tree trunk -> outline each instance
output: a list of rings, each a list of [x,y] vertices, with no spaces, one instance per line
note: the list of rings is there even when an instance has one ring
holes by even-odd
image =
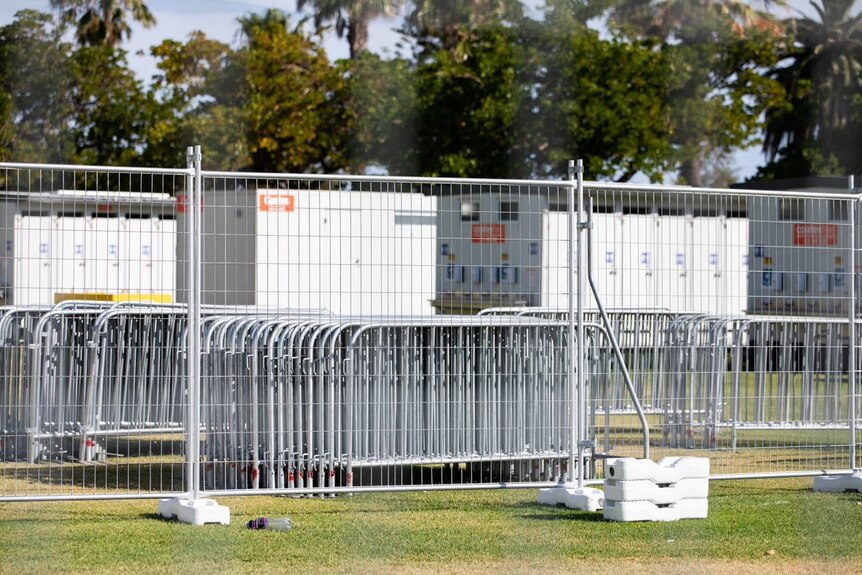
[[[682,163],[680,167],[680,175],[684,184],[696,187],[703,187],[703,160],[702,155],[699,151],[690,158]]]
[[[348,32],[347,36],[348,40],[351,60],[355,59],[360,53],[367,50],[368,40],[368,19],[360,16],[356,18],[349,23]]]

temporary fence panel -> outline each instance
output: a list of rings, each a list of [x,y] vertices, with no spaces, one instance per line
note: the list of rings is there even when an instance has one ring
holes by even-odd
[[[690,313],[670,312],[669,321],[660,331],[660,345],[654,349],[656,362],[641,361],[647,355],[634,351],[635,343],[626,336],[647,331],[621,321],[624,311],[610,312],[611,325],[619,336],[633,380],[650,382],[639,391],[651,425],[654,456],[701,453],[711,458],[716,475],[815,474],[825,469],[858,468],[858,448],[850,402],[854,386],[858,413],[858,367],[849,362],[851,324],[848,288],[836,293],[832,279],[813,287],[809,284],[824,273],[823,268],[850,261],[851,220],[845,216],[858,200],[839,193],[786,193],[779,196],[794,201],[798,211],[775,220],[759,207],[775,205],[776,198],[751,192],[729,192],[721,195],[687,190],[652,192],[639,186],[631,197],[652,206],[663,226],[691,226],[690,248],[676,243],[679,233],[661,234],[657,252],[677,252],[679,272],[696,276],[681,294],[674,282],[658,283],[658,291],[685,296],[685,308],[671,304],[671,309],[687,309]],[[622,397],[612,362],[595,362],[596,366],[608,365],[601,379],[612,387],[604,394],[594,395],[596,419],[590,432],[600,448],[613,454],[638,455],[641,434],[624,402],[614,402],[611,398]],[[753,274],[762,280],[766,264],[772,266],[773,292],[755,290],[756,313],[771,310],[772,317],[736,312]],[[616,204],[631,191],[598,184],[592,192],[595,204],[614,196]],[[664,313],[645,310],[637,320],[645,326]],[[775,277],[794,278],[796,284],[788,287]],[[594,229],[590,233],[600,242],[603,236]],[[802,205],[809,218],[800,222]],[[602,418],[606,401],[611,414]],[[599,243],[598,253],[612,249]],[[827,214],[839,214],[842,219],[834,220]],[[755,262],[750,275],[747,270],[749,262]]]
[[[0,312],[0,404],[3,420],[0,498],[159,497],[169,494],[322,493],[351,490],[531,486],[575,478],[572,450],[589,442],[583,461],[588,481],[602,477],[604,457],[643,455],[648,431],[650,456],[695,455],[710,457],[713,474],[727,476],[811,474],[859,467],[859,330],[855,315],[855,196],[837,193],[766,193],[584,183],[591,212],[589,271],[599,295],[569,293],[570,267],[568,184],[506,181],[204,173],[199,187],[188,170],[147,171],[5,165],[0,180],[16,206],[1,235],[13,244],[14,273],[6,276],[15,303]],[[575,295],[583,306],[583,365],[576,353]],[[158,194],[185,196],[193,184],[204,205]],[[584,413],[586,436],[572,431]],[[78,300],[54,304],[60,291]],[[583,388],[576,391],[572,375],[583,375]],[[93,186],[119,192],[92,196]]]
[[[187,308],[157,304],[174,298],[177,261],[172,193],[184,191],[189,173],[183,170],[153,170],[12,164],[0,169],[0,185],[7,259],[15,264],[6,270],[7,306],[0,310],[0,414],[0,499],[117,498],[162,497],[187,491],[185,428],[187,404],[186,356]]]

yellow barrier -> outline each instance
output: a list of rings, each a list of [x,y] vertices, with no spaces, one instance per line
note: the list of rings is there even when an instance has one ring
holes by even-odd
[[[115,294],[95,292],[84,292],[80,293],[58,293],[54,294],[54,304],[66,301],[80,301],[103,302],[113,303],[120,302],[133,302],[164,303],[162,304],[172,303],[172,295],[164,293],[119,293]]]

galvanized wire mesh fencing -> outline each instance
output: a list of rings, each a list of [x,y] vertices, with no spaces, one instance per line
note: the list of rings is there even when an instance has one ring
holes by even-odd
[[[798,475],[859,468],[858,302],[860,249],[856,213],[858,190],[775,192],[611,185],[581,181],[536,182],[207,172],[193,153],[187,170],[150,170],[2,164],[0,174],[6,256],[0,263],[5,305],[0,312],[1,499],[162,497],[169,494],[329,493],[379,489],[452,489],[539,485],[566,480],[600,480],[605,457],[697,454],[711,458],[712,473],[723,476]]]

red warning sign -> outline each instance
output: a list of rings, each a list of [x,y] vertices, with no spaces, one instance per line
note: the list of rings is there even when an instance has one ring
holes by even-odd
[[[837,245],[837,225],[833,224],[804,223],[794,224],[793,231],[793,244],[799,246],[812,246],[816,247],[833,246]]]
[[[506,238],[505,224],[472,224],[472,243],[504,243]]]
[[[187,209],[187,198],[186,194],[182,193],[176,195],[176,209],[178,213],[186,213]],[[201,212],[204,208],[203,196],[201,196]]]

